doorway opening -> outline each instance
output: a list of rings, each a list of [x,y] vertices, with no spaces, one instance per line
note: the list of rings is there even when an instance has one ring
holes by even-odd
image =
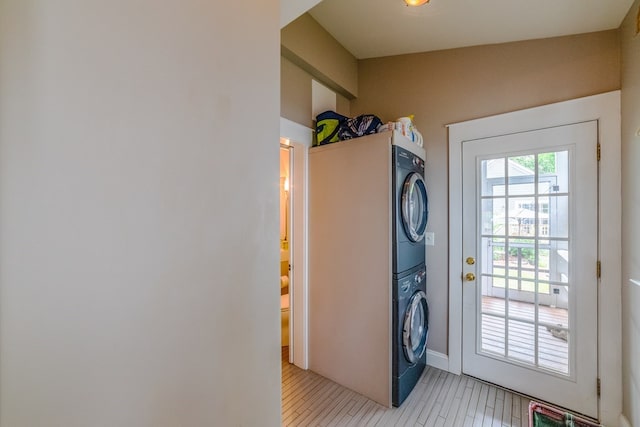
[[[291,320],[291,289],[290,285],[291,281],[290,247],[291,235],[291,199],[290,195],[291,185],[291,163],[292,157],[290,154],[291,147],[289,145],[281,144],[280,149],[280,182],[279,186],[280,210],[280,298],[281,320],[281,347],[289,347],[289,361],[292,362],[291,331],[292,333]]]
[[[308,208],[307,194],[308,182],[308,151],[311,146],[313,135],[312,129],[288,120],[281,117],[280,150],[280,253],[279,257],[281,317],[282,326],[281,335],[281,344],[289,362],[302,369],[308,369],[308,252],[307,246],[308,236],[307,216]]]

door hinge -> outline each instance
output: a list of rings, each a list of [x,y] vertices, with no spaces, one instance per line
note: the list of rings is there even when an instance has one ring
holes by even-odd
[[[601,278],[601,261],[597,261],[596,269],[597,277],[597,278]]]
[[[601,159],[601,146],[599,142],[597,145],[597,161],[600,161]]]
[[[600,378],[597,378],[597,397],[600,398],[601,394],[601,382]]]

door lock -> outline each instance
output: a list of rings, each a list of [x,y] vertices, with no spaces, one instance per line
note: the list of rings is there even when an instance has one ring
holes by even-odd
[[[469,265],[474,265],[475,263],[475,259],[473,257],[469,257],[466,259],[466,263]]]
[[[467,273],[465,276],[465,280],[468,281],[474,281],[476,278],[474,274],[472,273]]]

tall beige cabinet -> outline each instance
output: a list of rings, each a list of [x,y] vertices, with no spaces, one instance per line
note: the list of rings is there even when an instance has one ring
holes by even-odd
[[[311,148],[309,159],[309,287],[309,365],[310,369],[383,405],[391,407],[392,365],[392,295],[392,144],[424,154],[423,150],[396,131],[381,133],[322,146]]]

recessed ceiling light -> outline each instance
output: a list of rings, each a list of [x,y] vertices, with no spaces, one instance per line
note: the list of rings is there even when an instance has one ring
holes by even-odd
[[[407,6],[420,6],[425,4],[429,2],[429,0],[404,0]]]

